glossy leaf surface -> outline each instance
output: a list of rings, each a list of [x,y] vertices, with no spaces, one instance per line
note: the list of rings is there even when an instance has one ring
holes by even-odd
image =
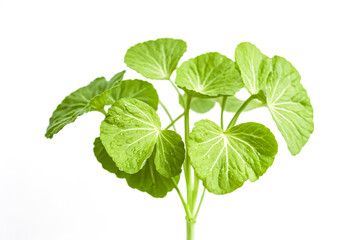
[[[275,138],[268,128],[258,123],[245,123],[235,126],[224,132],[218,125],[209,120],[202,120],[196,123],[190,135],[189,150],[190,161],[200,179],[203,180],[204,186],[211,192],[217,194],[224,194],[229,193],[242,186],[246,180],[255,181],[266,172],[266,171],[272,164],[278,148]]]

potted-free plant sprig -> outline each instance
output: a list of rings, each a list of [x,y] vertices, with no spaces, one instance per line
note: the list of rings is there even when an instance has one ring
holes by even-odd
[[[217,52],[209,52],[185,61],[178,67],[179,60],[186,51],[188,45],[181,39],[161,38],[156,40],[139,43],[127,50],[125,57],[126,65],[142,75],[147,81],[138,79],[124,80],[125,71],[118,73],[108,81],[103,77],[98,78],[67,96],[58,106],[51,117],[45,136],[50,139],[66,125],[75,121],[77,117],[87,112],[96,111],[105,115],[100,127],[100,136],[95,139],[93,150],[96,158],[106,170],[125,180],[130,187],[147,193],[156,198],[162,198],[175,189],[179,196],[185,212],[186,218],[187,240],[193,240],[195,223],[206,191],[215,194],[228,194],[239,188],[248,180],[253,182],[263,175],[272,164],[278,149],[277,141],[271,131],[263,125],[255,122],[237,123],[240,113],[265,106],[270,112],[292,155],[298,154],[309,138],[314,129],[313,118],[313,110],[307,93],[300,82],[300,75],[291,63],[279,55],[269,58],[251,43],[240,43],[235,50],[235,61]],[[169,88],[174,88],[178,94],[179,103],[185,110],[173,119],[164,103],[160,101],[157,93],[150,80],[161,80],[169,82]],[[205,113],[211,110],[218,102],[221,108],[221,115],[216,119],[203,119],[190,126],[190,112]],[[169,125],[163,127],[157,112],[159,104],[164,109],[171,121]],[[177,133],[175,125],[180,118],[184,118],[184,139]],[[246,100],[238,99],[235,95],[241,88],[246,88],[250,95]],[[235,113],[228,124],[224,123],[224,111]],[[185,179],[186,189],[179,189],[178,185],[181,173]],[[175,82],[171,77],[176,70]]]

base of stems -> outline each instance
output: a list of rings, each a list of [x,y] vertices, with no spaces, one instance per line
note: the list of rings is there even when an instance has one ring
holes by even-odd
[[[187,238],[185,239],[190,240],[194,240],[195,238],[195,231],[194,233],[195,227],[195,221],[193,220],[188,220],[187,218],[186,222],[187,236]]]

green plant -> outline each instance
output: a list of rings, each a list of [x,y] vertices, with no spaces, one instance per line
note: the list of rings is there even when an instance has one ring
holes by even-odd
[[[175,84],[170,78],[186,49],[186,42],[167,38],[137,44],[129,49],[124,57],[126,65],[150,80],[167,80],[177,92],[179,96],[179,102],[185,111],[173,120],[151,83],[140,80],[123,80],[124,71],[117,74],[108,82],[102,76],[67,96],[53,113],[45,136],[51,138],[67,124],[73,122],[79,116],[90,111],[97,111],[106,115],[100,126],[100,136],[94,140],[94,154],[104,169],[127,181],[129,186],[159,198],[165,197],[168,192],[175,189],[180,197],[186,214],[187,228],[187,239],[194,239],[194,225],[206,190],[215,194],[227,194],[242,186],[247,179],[254,183],[271,166],[278,151],[277,141],[271,131],[262,124],[252,122],[237,124],[239,113],[261,107],[267,107],[286,142],[289,150],[294,155],[298,154],[313,132],[313,110],[308,96],[300,81],[300,76],[296,69],[284,58],[277,56],[270,58],[261,53],[255,46],[249,43],[240,43],[235,50],[235,62],[221,54],[214,52],[204,54],[184,62],[177,70]],[[221,107],[220,126],[213,121],[205,119],[197,122],[190,133],[189,123],[190,110],[200,113],[205,113],[212,109],[217,102]],[[171,120],[171,124],[163,128],[156,112],[159,102]],[[184,116],[185,130],[184,139],[176,132],[175,123]],[[238,99],[233,95],[244,87],[250,92],[250,97],[244,101]],[[178,187],[181,172],[184,173],[186,184],[186,200]],[[225,129],[223,118],[224,111],[234,112],[234,116]],[[204,187],[200,200],[198,198],[200,181]],[[112,106],[106,111],[104,107],[108,105]]]

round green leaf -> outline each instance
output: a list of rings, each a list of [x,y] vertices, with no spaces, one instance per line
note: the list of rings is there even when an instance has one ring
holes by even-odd
[[[244,86],[239,73],[235,66],[235,63],[227,57],[216,52],[210,52],[184,62],[178,69],[176,76],[176,84],[183,89],[193,91],[203,95],[211,96],[226,95],[233,95]]]
[[[265,55],[261,53],[261,52],[257,47],[250,43],[245,42],[239,44],[236,49],[235,54],[235,59],[241,73],[242,79],[246,87],[250,94],[257,94],[261,90],[265,88],[266,81],[271,71],[271,59]]]
[[[158,116],[155,111],[148,105],[136,99],[124,98],[114,103],[109,109],[108,114],[102,123],[100,128],[101,132],[100,137],[107,151],[114,161],[119,169],[131,174],[138,172],[144,166],[146,161],[150,156],[156,145],[157,153],[155,159],[155,164],[158,171],[166,177],[174,177],[180,173],[185,154],[184,145],[180,136],[176,133],[170,130],[161,130],[161,124]]]
[[[282,134],[287,144],[289,151],[294,155],[298,154],[303,146],[305,145],[314,129],[313,116],[313,109],[306,91],[303,87],[300,82],[301,77],[297,70],[285,59],[275,55],[272,59],[272,68],[273,70],[272,77],[268,79],[266,87],[267,103],[268,108],[278,128]]]
[[[146,161],[150,156],[156,143],[161,126],[160,120],[154,109],[144,102],[130,98],[123,98],[113,104],[109,109],[106,117],[100,127],[101,132],[100,136],[101,140],[110,156],[111,156],[119,169],[128,173],[132,174],[137,172],[145,165]]]
[[[129,49],[128,50],[125,56],[125,62],[128,67],[143,75],[145,77],[151,79],[166,80],[170,79],[171,74],[175,70],[180,59],[186,51],[186,44],[183,40],[167,38],[160,38],[160,39],[148,41],[141,43],[137,44]]]
[[[156,146],[156,150],[155,163],[157,171],[166,177],[173,177],[180,174],[183,162],[185,158],[185,153],[184,144],[180,135],[173,131],[169,130],[162,130],[158,136],[158,140]]]
[[[217,194],[224,194],[229,193],[242,186],[246,180],[255,181],[266,172],[266,171],[272,164],[278,148],[275,138],[268,128],[258,123],[245,123],[235,126],[224,132],[218,125],[209,120],[202,120],[196,123],[190,135],[189,148],[189,154],[191,163],[194,168],[196,173],[203,182],[205,187],[211,192]]]
[[[47,138],[51,138],[57,133],[65,126],[70,123],[74,122],[76,118],[87,112],[95,110],[102,111],[104,106],[99,106],[95,109],[91,106],[90,102],[96,97],[100,95],[109,89],[115,86],[120,83],[124,75],[125,71],[123,71],[115,75],[110,81],[106,81],[105,77],[98,78],[93,81],[85,87],[80,88],[68,96],[58,105],[56,109],[53,113],[50,119],[48,128],[45,135]]]

